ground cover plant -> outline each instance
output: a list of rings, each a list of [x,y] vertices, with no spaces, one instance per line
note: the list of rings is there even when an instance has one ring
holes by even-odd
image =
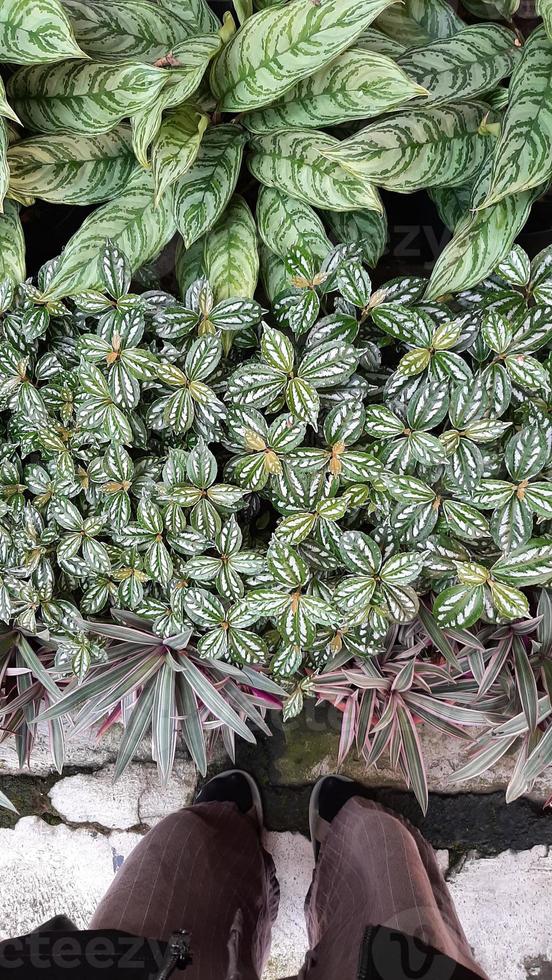
[[[254,13],[243,2],[221,25],[207,5],[146,2],[39,4],[8,0],[0,13],[0,58],[6,62],[4,212],[0,219],[0,575],[0,725],[25,764],[41,720],[49,723],[53,758],[61,769],[67,731],[124,723],[117,773],[122,773],[149,729],[161,777],[168,779],[180,736],[203,773],[211,743],[219,735],[232,756],[236,737],[252,740],[272,709],[293,718],[309,696],[333,703],[344,712],[340,759],[354,748],[372,765],[386,752],[426,807],[427,787],[418,730],[420,721],[462,738],[477,737],[474,755],[459,776],[482,772],[513,748],[518,759],[508,798],[524,792],[552,761],[550,651],[552,556],[551,404],[552,254],[548,248],[532,261],[513,241],[552,174],[547,94],[552,68],[552,46],[542,26],[526,41],[497,21],[466,26],[444,1],[416,4],[300,0]],[[377,186],[405,193],[427,187],[454,234],[428,279],[400,276],[373,290],[370,271],[385,249],[386,228]],[[106,202],[87,216],[60,256],[27,280],[21,214],[35,197],[77,206]],[[178,232],[172,285],[158,283],[152,263]],[[484,9],[510,18],[513,6],[496,3]],[[286,30],[298,43],[280,50]]]

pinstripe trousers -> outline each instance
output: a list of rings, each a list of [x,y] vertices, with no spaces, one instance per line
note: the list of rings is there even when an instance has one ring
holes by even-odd
[[[174,980],[259,980],[269,955],[271,930],[278,911],[279,888],[272,859],[263,849],[257,826],[231,803],[210,803],[192,806],[166,818],[142,840],[120,870],[89,926],[95,930],[116,930],[163,941],[175,930],[185,928],[192,935],[193,967],[174,975]],[[477,978],[487,978],[475,962],[431,847],[414,828],[378,805],[357,797],[347,803],[332,823],[321,850],[306,908],[310,951],[297,980],[356,980],[363,937],[367,926],[385,926],[412,937],[446,955]],[[434,980],[448,980],[440,972]]]

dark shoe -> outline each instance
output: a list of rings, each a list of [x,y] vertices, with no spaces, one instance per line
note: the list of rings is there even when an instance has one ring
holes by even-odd
[[[244,815],[253,816],[260,829],[264,823],[264,812],[260,792],[256,782],[250,774],[240,770],[229,770],[214,777],[203,786],[196,798],[195,803],[224,802],[233,802]]]
[[[343,807],[351,798],[356,797],[368,798],[367,788],[345,776],[329,775],[320,779],[314,787],[310,799],[309,813],[310,833],[314,851],[315,859],[318,859],[320,848],[327,835],[332,822]]]

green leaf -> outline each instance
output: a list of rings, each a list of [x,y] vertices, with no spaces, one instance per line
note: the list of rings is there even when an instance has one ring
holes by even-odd
[[[255,738],[246,725],[239,716],[221,695],[217,689],[189,658],[183,656],[178,659],[178,670],[182,672],[185,679],[199,699],[216,719],[227,725],[241,737],[250,742],[255,742]]]
[[[19,196],[32,196],[54,203],[87,205],[114,198],[124,192],[136,164],[132,150],[129,129],[123,125],[108,133],[93,137],[62,135],[38,136],[15,143],[8,149],[8,160],[10,171],[11,191]]]
[[[277,537],[273,537],[267,553],[267,564],[270,572],[278,582],[287,589],[297,588],[305,584],[308,578],[309,570],[307,565],[291,547]]]
[[[3,119],[0,117],[0,215],[3,211],[3,202],[8,188],[10,176],[9,167],[7,158],[8,140],[7,129]]]
[[[126,191],[115,201],[104,205],[89,216],[69,241],[44,294],[49,301],[90,289],[101,288],[102,278],[100,261],[106,240],[111,239],[126,256],[133,271],[157,254],[173,235],[175,230],[172,215],[172,200],[167,194],[156,208],[153,201],[154,187],[152,175],[138,172],[129,181]]]
[[[235,194],[223,215],[208,233],[205,240],[204,251],[205,270],[217,301],[232,297],[252,298],[255,292],[258,277],[259,263],[256,240],[256,226],[250,210],[244,199]]]
[[[11,104],[24,124],[30,129],[44,133],[72,133],[90,136],[108,132],[124,118],[152,103],[166,83],[167,77],[164,71],[152,66],[136,64],[108,65],[90,62],[64,62],[56,66],[42,65],[19,69],[10,79],[7,88]]]
[[[320,408],[320,402],[318,393],[313,385],[301,377],[295,377],[289,383],[286,396],[288,406],[293,415],[301,421],[308,423],[316,430],[318,426],[317,421]]]
[[[536,5],[537,13],[543,20],[545,29],[550,39],[552,39],[552,0],[536,0]]]
[[[465,28],[449,38],[440,39],[422,48],[409,52],[400,58],[399,65],[429,93],[428,104],[437,105],[471,99],[482,96],[497,85],[504,78],[512,73],[520,55],[520,49],[516,45],[516,37],[512,32],[498,25],[484,24]]]
[[[329,160],[328,153],[340,145],[337,139],[321,132],[305,130],[291,130],[253,138],[251,142],[252,153],[248,161],[251,172],[261,183],[278,189],[314,206],[326,210],[345,211],[365,208],[381,212],[382,204],[376,190],[369,181],[359,179],[343,170],[338,163]]]
[[[416,724],[411,714],[405,706],[399,703],[397,707],[397,718],[401,741],[403,761],[409,783],[419,803],[423,813],[427,812],[429,802],[427,781],[421,743],[418,734]]]
[[[407,0],[406,7],[409,17],[431,36],[435,38],[446,37],[451,37],[464,28],[464,23],[447,0]]]
[[[19,215],[19,208],[17,204],[7,199],[4,204],[4,212],[0,216],[0,280],[7,278],[16,283],[23,282],[26,276],[25,263],[25,239]]]
[[[192,166],[178,182],[175,189],[175,212],[176,222],[187,249],[212,227],[224,211],[234,191],[239,174],[243,152],[244,138],[242,131],[236,125],[228,124],[209,128],[205,133],[197,156]]]
[[[286,6],[262,11],[252,16],[224,48],[214,63],[211,74],[211,90],[217,100],[219,110],[225,112],[240,112],[256,108],[273,101],[290,89],[301,79],[321,68],[350,46],[355,39],[388,4],[391,0],[331,0],[314,7],[310,0],[294,0]]]
[[[135,60],[152,63],[172,51],[175,46],[190,34],[200,32],[193,29],[195,25],[187,22],[187,5],[179,7],[181,13],[177,16],[176,10],[168,11],[158,4],[154,5],[143,0],[64,0],[64,7],[69,16],[78,42],[91,58],[101,61]]]
[[[387,221],[385,212],[365,211],[333,212],[327,211],[324,216],[327,226],[338,242],[361,244],[363,259],[371,268],[375,267],[385,251],[387,240]]]
[[[70,23],[58,0],[2,0],[0,7],[0,60],[14,64],[27,65],[53,62],[86,57],[76,42]]]
[[[321,263],[332,247],[325,232],[322,222],[316,213],[308,204],[289,196],[284,191],[271,187],[261,186],[257,202],[256,215],[259,235],[270,250],[284,259],[296,245],[310,253]]]
[[[328,127],[349,121],[369,118],[395,109],[407,101],[427,94],[395,62],[383,55],[354,48],[340,55],[328,66],[303,80],[280,100],[264,109],[245,115],[243,122],[250,131],[257,134],[272,132],[288,128],[317,128]]]
[[[153,143],[152,150],[152,167],[155,184],[155,203],[157,203],[164,191],[190,169],[198,153],[202,138],[209,122],[209,117],[183,104],[179,109],[165,118]]]
[[[543,27],[531,34],[524,47],[522,58],[512,77],[509,103],[495,154],[490,189],[480,207],[487,208],[512,195],[527,191],[538,186],[552,175],[552,42],[547,36]]]
[[[371,181],[385,188],[404,193],[445,184],[449,187],[466,182],[478,172],[489,150],[490,136],[481,133],[481,124],[489,108],[475,102],[438,108],[414,109],[393,115],[389,119],[373,123],[340,144],[323,149],[324,156],[338,163],[357,178]]]

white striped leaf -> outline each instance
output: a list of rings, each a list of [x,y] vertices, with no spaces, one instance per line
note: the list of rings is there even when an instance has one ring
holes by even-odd
[[[259,248],[260,268],[261,278],[264,290],[271,303],[282,293],[289,289],[290,285],[287,270],[284,261],[278,256],[270,251],[261,240]]]
[[[496,562],[492,569],[492,574],[499,582],[516,587],[535,585],[549,581],[552,577],[552,545],[547,539],[535,539]]]
[[[153,143],[152,150],[152,168],[155,185],[155,203],[159,200],[164,191],[188,171],[197,156],[203,135],[209,123],[209,117],[196,111],[192,106],[183,105],[165,118]]]
[[[426,187],[461,185],[477,174],[489,150],[490,135],[481,133],[480,126],[489,108],[477,103],[465,103],[454,106],[426,109],[414,109],[394,115],[385,120],[373,123],[340,144],[324,149],[324,155],[340,164],[359,179],[371,180],[385,188],[402,193],[408,193]]]
[[[323,224],[314,210],[307,204],[295,198],[290,197],[282,191],[275,188],[263,186],[260,190],[257,203],[256,217],[259,234],[262,240],[271,251],[282,258],[286,258],[290,251],[298,245],[321,263],[331,249],[331,244],[325,232]]]
[[[152,66],[136,64],[113,65],[85,62],[65,63],[54,66],[37,66],[19,69],[8,82],[9,98],[17,114],[29,129],[45,133],[81,133],[88,136],[108,132],[124,118],[152,103],[167,82],[167,72]]]
[[[16,64],[29,65],[44,63],[50,63],[67,59],[87,57],[77,44],[70,23],[58,0],[3,0],[0,4],[0,61]]]
[[[533,203],[542,191],[538,189],[509,196],[485,210],[467,214],[456,226],[453,238],[436,261],[425,295],[426,300],[435,299],[448,293],[470,288],[485,279],[509,252],[516,237],[527,221]]]
[[[221,25],[220,21],[206,0],[186,0],[186,4],[180,0],[157,0],[157,5],[172,16],[185,23],[188,27],[189,33],[193,35],[204,33],[219,32]]]
[[[392,110],[407,101],[420,96],[426,96],[426,91],[418,85],[393,61],[385,56],[358,49],[351,49],[338,56],[331,64],[303,80],[276,103],[245,116],[243,121],[247,128],[255,133],[272,132],[287,128],[327,127],[353,120],[369,118]]]
[[[6,277],[16,283],[24,282],[26,276],[25,259],[25,242],[23,230],[19,216],[19,208],[17,204],[7,199],[4,203],[4,212],[0,216],[0,281]]]
[[[153,103],[146,106],[133,114],[132,119],[134,151],[138,160],[145,168],[149,167],[148,153],[149,148],[161,125],[164,110],[179,106],[195,92],[200,83],[209,62],[220,47],[220,38],[216,35],[205,35],[189,38],[174,49],[171,58],[171,67],[164,70],[166,84]]]
[[[484,607],[484,585],[476,585],[469,587],[458,585],[446,589],[437,596],[433,606],[433,613],[439,625],[446,627],[467,627],[472,625],[481,617]]]
[[[269,135],[254,137],[251,142],[252,153],[248,161],[251,172],[262,184],[279,189],[307,203],[326,210],[344,211],[366,209],[382,212],[382,204],[376,189],[368,180],[360,179],[347,172],[337,163],[327,158],[327,153],[339,147],[339,141],[324,133],[305,130],[291,130]]]
[[[192,166],[178,182],[175,188],[175,215],[178,228],[187,248],[195,242],[213,226],[225,209],[236,186],[242,159],[245,138],[241,130],[236,126],[229,124],[209,128],[204,135],[197,157]]]
[[[8,161],[11,173],[11,189],[17,196],[26,195],[57,203],[87,205],[113,198],[123,192],[136,165],[136,161],[132,150],[129,127],[121,126],[109,133],[94,137],[62,135],[38,136],[18,142],[8,149]]]
[[[57,299],[90,289],[101,288],[103,284],[102,261],[106,240],[111,240],[126,257],[133,272],[157,254],[174,234],[175,226],[172,211],[172,194],[165,194],[158,206],[154,206],[154,184],[152,175],[138,172],[129,181],[126,191],[119,196],[117,200],[104,205],[87,217],[80,228],[70,239],[63,252],[45,293],[49,300]]]
[[[541,28],[532,34],[526,43],[522,58],[511,79],[509,103],[500,137],[496,148],[491,183],[487,196],[480,206],[486,208],[510,195],[531,189],[545,181],[552,175],[552,42]]]
[[[352,44],[355,39],[392,0],[329,0],[316,6],[310,0],[294,0],[286,6],[262,11],[251,17],[220,53],[213,66],[211,76],[211,87],[220,111],[247,111],[274,101],[301,80],[324,66]]]
[[[397,38],[391,38],[375,28],[367,28],[355,41],[355,47],[375,53],[384,55],[396,61],[407,51],[407,47]]]
[[[253,298],[257,283],[259,266],[256,238],[256,226],[249,207],[241,196],[235,194],[224,214],[205,237],[204,252],[204,261],[206,273],[217,301],[233,297]]]
[[[351,211],[349,212],[326,212],[325,221],[330,231],[338,242],[360,244],[362,245],[362,253],[364,260],[371,268],[375,267],[385,251],[388,231],[386,214],[373,211]]]
[[[19,123],[19,119],[7,100],[4,83],[0,76],[0,116],[11,120],[12,122]],[[13,130],[16,134],[17,131]]]
[[[199,239],[187,250],[181,238],[179,238],[176,249],[175,262],[175,274],[181,296],[185,297],[186,293],[189,288],[196,280],[205,276],[204,257],[204,239]]]
[[[195,31],[194,25],[186,22],[185,16],[187,5],[181,5],[182,16],[177,16],[176,11],[164,11],[161,6],[140,0],[64,0],[64,4],[78,42],[91,58],[101,61],[136,60],[152,63],[172,51],[173,47]]]
[[[399,63],[407,74],[429,92],[428,103],[436,105],[471,99],[487,92],[512,73],[520,56],[519,41],[517,48],[515,34],[498,25],[486,24],[469,27],[450,38],[440,39],[425,47],[409,52],[400,59]]]

